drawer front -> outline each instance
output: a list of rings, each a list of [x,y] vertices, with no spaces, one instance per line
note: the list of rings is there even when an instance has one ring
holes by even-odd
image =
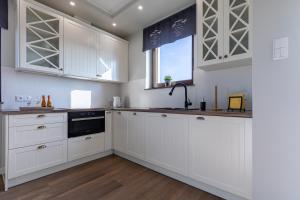
[[[8,178],[10,179],[14,178],[41,170],[61,164],[67,162],[67,140],[64,141],[49,143],[19,149],[9,150],[9,157]]]
[[[67,139],[67,123],[57,123],[55,124],[33,125],[29,126],[13,127],[9,128],[9,149],[13,149],[18,148],[46,143],[57,141],[59,141]]]
[[[68,142],[68,159],[69,161],[79,159],[88,156],[103,152],[104,152],[105,148],[105,136],[104,132],[99,134],[89,135],[87,136],[69,139]]]
[[[33,125],[57,123],[62,123],[67,122],[67,113],[47,113],[43,114],[35,114],[17,115],[13,115],[9,116],[9,127],[24,126]]]

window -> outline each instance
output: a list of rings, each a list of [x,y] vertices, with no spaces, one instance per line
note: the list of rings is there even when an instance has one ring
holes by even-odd
[[[193,52],[194,54],[193,45],[193,35],[185,38],[178,40],[172,43],[167,44],[153,50],[153,87],[156,88],[165,87],[164,80],[165,76],[172,76],[172,82],[183,82],[189,85],[193,84]]]

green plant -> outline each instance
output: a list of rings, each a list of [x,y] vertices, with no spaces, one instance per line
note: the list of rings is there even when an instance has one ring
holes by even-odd
[[[167,81],[172,81],[172,77],[169,75],[168,75],[164,77],[164,80]]]

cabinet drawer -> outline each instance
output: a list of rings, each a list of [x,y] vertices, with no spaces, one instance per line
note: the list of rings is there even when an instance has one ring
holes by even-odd
[[[35,145],[43,143],[47,143],[57,141],[63,140],[67,139],[67,123],[57,123],[55,124],[33,125],[29,126],[13,127],[9,128],[9,149],[19,148],[22,147]]]
[[[9,116],[9,127],[23,126],[34,125],[44,124],[51,123],[60,123],[67,122],[67,113],[46,113],[44,114],[33,114],[19,115],[15,115]]]
[[[87,136],[69,139],[68,142],[68,159],[69,161],[78,159],[95,154],[99,153],[104,152],[105,142],[105,136],[104,132],[99,134],[89,135]]]
[[[8,177],[9,179],[14,178],[31,173],[51,167],[67,162],[67,140],[62,141],[50,143],[46,143],[42,145],[31,146],[29,147],[11,150],[9,150],[9,158]]]

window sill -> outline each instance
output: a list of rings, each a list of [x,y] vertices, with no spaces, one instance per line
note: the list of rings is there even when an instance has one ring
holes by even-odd
[[[165,87],[165,86],[154,87],[143,89],[146,90],[151,90],[166,89],[171,89],[174,85],[170,86]],[[193,83],[191,84],[187,84],[186,83],[187,87],[192,87],[196,85]],[[184,87],[180,85],[179,85],[178,87]]]

